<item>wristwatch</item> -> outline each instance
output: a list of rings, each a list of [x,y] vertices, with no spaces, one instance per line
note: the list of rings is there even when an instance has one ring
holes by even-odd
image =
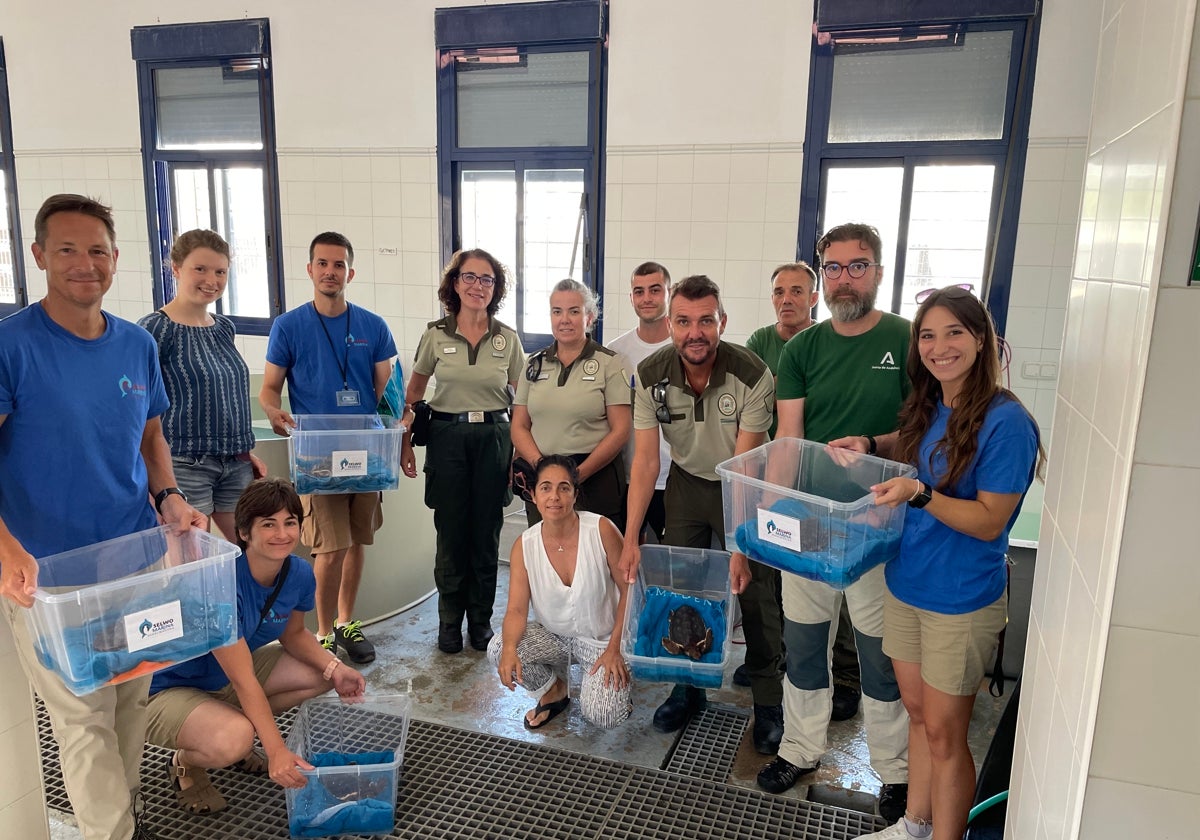
[[[159,491],[154,498],[156,510],[161,514],[161,507],[169,495],[178,495],[186,502],[188,501],[186,495],[177,487],[168,487]]]
[[[923,508],[932,500],[931,488],[922,481],[918,479],[918,489],[907,503],[910,507],[918,509]]]

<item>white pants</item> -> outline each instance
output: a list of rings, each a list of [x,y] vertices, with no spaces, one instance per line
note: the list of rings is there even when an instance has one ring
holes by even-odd
[[[782,588],[787,656],[787,678],[784,682],[784,735],[778,755],[798,767],[813,767],[827,750],[827,733],[832,707],[831,659],[841,601],[844,595],[856,632],[863,694],[862,705],[872,768],[884,783],[907,783],[908,714],[903,706],[890,660],[882,653],[884,568],[878,565],[842,592],[821,583],[785,572]]]

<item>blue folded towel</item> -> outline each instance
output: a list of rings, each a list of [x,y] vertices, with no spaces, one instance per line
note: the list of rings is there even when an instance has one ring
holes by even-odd
[[[293,837],[322,837],[340,834],[390,834],[395,823],[393,799],[396,769],[368,772],[361,778],[348,775],[332,774],[322,781],[321,776],[310,777],[306,787],[295,795],[289,820],[289,830]],[[392,763],[395,759],[394,751],[387,751],[361,753],[315,753],[307,760],[316,767],[367,766]],[[348,799],[344,798],[370,792],[371,787],[378,789],[377,795]],[[336,788],[347,787],[346,791],[337,790],[341,798],[328,788],[327,784]]]
[[[671,657],[706,663],[718,663],[722,662],[726,629],[726,604],[724,600],[709,600],[656,587],[648,587],[645,591],[645,603],[638,619],[638,632],[634,648],[635,655],[649,657]],[[669,614],[682,604],[696,608],[705,624],[713,630],[713,644],[711,649],[698,660],[692,660],[684,654],[669,654],[662,644],[662,639],[669,636]]]
[[[346,493],[375,492],[392,489],[398,484],[398,477],[383,458],[373,453],[368,453],[366,474],[359,476],[332,476],[331,471],[331,461],[329,457],[319,458],[296,457],[296,477],[295,486],[299,494],[325,493]]]

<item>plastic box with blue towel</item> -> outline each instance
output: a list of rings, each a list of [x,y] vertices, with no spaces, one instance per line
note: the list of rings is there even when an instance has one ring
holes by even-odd
[[[38,559],[38,586],[32,607],[25,612],[40,664],[57,673],[75,695],[85,695],[103,686],[120,683],[202,655],[236,641],[236,546],[195,528],[177,536],[168,525]]]
[[[393,418],[372,414],[314,415],[295,415],[296,427],[291,430],[288,441],[290,475],[298,494],[340,494],[394,490],[399,486],[401,446],[404,426]]]
[[[844,589],[871,569],[897,556],[907,506],[876,507],[870,487],[895,477],[916,477],[913,466],[797,438],[781,438],[719,464],[716,469],[721,476],[727,545],[768,566]]]
[[[729,573],[729,551],[656,545],[643,545],[636,583],[630,587],[621,645],[623,657],[629,662],[633,676],[640,680],[690,685],[705,688],[720,688],[725,668],[729,660],[733,618]],[[697,661],[683,654],[671,654],[662,646],[662,638],[669,636],[670,612],[684,605],[693,607],[713,634],[712,648]]]
[[[290,749],[317,767],[311,771],[301,771],[306,778],[306,787],[286,790],[289,829],[292,837],[323,837],[345,834],[391,834],[394,827],[398,784],[410,719],[412,700],[410,693],[389,695],[368,695],[359,701],[345,702],[338,698],[316,698],[302,703],[286,743]]]

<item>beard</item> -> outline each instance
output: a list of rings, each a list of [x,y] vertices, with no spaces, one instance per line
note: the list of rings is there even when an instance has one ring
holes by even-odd
[[[858,320],[874,310],[877,296],[878,284],[876,284],[861,296],[850,289],[841,294],[850,296],[831,296],[831,289],[827,287],[825,297],[825,302],[834,319],[841,322],[850,322]]]

